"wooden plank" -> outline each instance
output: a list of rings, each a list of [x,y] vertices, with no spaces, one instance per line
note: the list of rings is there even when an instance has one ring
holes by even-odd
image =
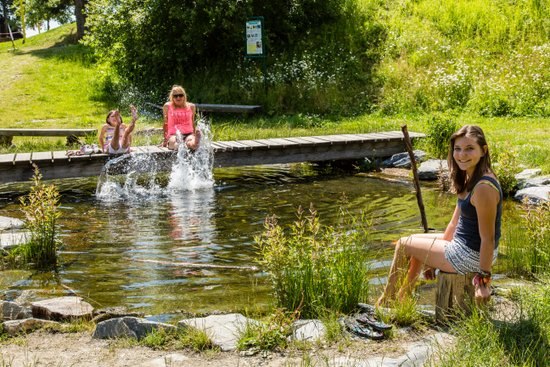
[[[269,145],[266,143],[260,142],[253,140],[240,140],[236,141],[238,142],[251,148],[251,149],[258,148],[268,148]]]
[[[52,151],[54,161],[68,161],[68,157],[66,153],[68,153],[65,151],[54,151],[53,153]]]
[[[0,136],[68,136],[72,135],[79,136],[83,136],[93,134],[97,134],[97,129],[16,129],[6,128],[4,129],[0,129]]]
[[[290,137],[285,139],[299,146],[308,145],[312,144],[311,143],[311,142],[302,138],[298,137]]]
[[[32,160],[35,162],[47,161],[51,161],[52,159],[51,152],[35,152],[34,154],[33,152]]]
[[[13,163],[13,162],[15,158],[15,154],[11,153],[7,153],[9,154],[1,154],[0,157],[0,164]]]
[[[212,143],[217,145],[216,146],[222,149],[230,151],[234,149],[234,145],[233,145],[228,141],[219,141]]]
[[[27,152],[23,153],[18,153],[16,159],[16,163],[29,163],[31,159],[31,153]]]
[[[305,140],[318,145],[330,145],[332,142],[330,140],[324,139],[320,137],[316,136],[309,136],[307,137],[301,137],[301,139]]]
[[[230,146],[234,150],[247,150],[251,149],[251,147],[247,145],[243,144],[238,141],[224,141],[222,142]]]

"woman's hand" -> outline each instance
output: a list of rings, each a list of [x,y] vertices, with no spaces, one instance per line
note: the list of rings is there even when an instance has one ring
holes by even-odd
[[[138,118],[137,108],[133,105],[130,105],[130,108],[133,121],[136,121]]]
[[[477,305],[485,305],[490,299],[491,293],[491,289],[489,285],[486,285],[480,284],[473,287],[475,287],[474,296],[476,304]]]

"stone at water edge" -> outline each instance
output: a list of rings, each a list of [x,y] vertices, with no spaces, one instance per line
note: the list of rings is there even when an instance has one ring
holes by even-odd
[[[0,301],[0,309],[2,320],[11,320],[24,319],[32,317],[32,313],[29,308],[27,308],[14,302],[8,301]]]
[[[521,201],[525,199],[531,204],[538,204],[544,202],[550,201],[550,186],[539,186],[537,187],[530,187],[520,190],[514,195],[514,199]]]
[[[19,232],[10,230],[10,231],[0,233],[0,249],[8,250],[26,243],[31,239],[31,233],[27,231],[23,231]]]
[[[0,231],[15,229],[19,229],[23,228],[25,223],[21,220],[16,218],[1,216],[0,217]]]
[[[92,338],[97,339],[113,339],[123,337],[129,337],[139,340],[141,339],[154,330],[162,329],[175,331],[178,328],[169,324],[161,323],[135,317],[123,317],[119,318],[115,318],[100,322],[96,326]]]
[[[422,163],[418,168],[418,176],[420,180],[437,180],[440,173],[443,172],[448,171],[448,164],[446,160],[441,160],[431,159]]]
[[[55,325],[59,325],[59,323],[54,321],[32,318],[17,320],[11,320],[3,322],[3,327],[5,332],[12,336],[20,333],[24,333],[32,331],[41,328],[45,326]]]
[[[85,302],[82,298],[74,296],[68,296],[64,297],[60,297],[31,303],[32,313],[34,317],[49,320],[61,321],[68,320],[83,319],[90,320],[92,317],[93,308],[89,303]]]

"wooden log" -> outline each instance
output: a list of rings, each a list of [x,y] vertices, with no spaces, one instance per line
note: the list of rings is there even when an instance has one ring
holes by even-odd
[[[440,272],[438,276],[436,296],[436,322],[442,324],[446,324],[460,314],[469,314],[471,311],[471,307],[474,303],[474,288],[471,281],[476,273],[469,273],[464,275],[453,273]]]

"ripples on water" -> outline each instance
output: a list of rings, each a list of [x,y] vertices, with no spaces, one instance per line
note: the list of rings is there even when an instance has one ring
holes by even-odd
[[[367,211],[373,222],[372,242],[368,245],[377,249],[380,260],[387,261],[391,255],[390,241],[404,234],[422,231],[413,185],[408,180],[393,183],[368,176],[338,174],[306,164],[209,170],[208,174],[196,173],[201,180],[188,181],[180,173],[181,166],[170,174],[167,184],[158,183],[163,179],[141,178],[130,174],[126,180],[104,179],[65,180],[60,186],[62,196],[60,228],[63,244],[59,276],[36,274],[12,287],[15,291],[30,288],[56,288],[60,294],[66,290],[58,286],[59,282],[88,298],[95,307],[121,305],[152,314],[168,314],[177,310],[197,312],[264,307],[272,301],[269,286],[261,270],[250,270],[255,264],[254,236],[261,233],[266,216],[275,214],[283,225],[296,220],[296,209],[300,206],[307,208],[311,204],[318,210],[322,223],[334,224],[343,195],[347,203],[346,207],[353,212]],[[442,230],[452,214],[454,199],[426,186],[423,191],[429,226]],[[21,217],[17,201],[7,199],[0,203],[0,215]],[[188,267],[183,264],[215,265],[222,268]],[[232,269],[237,265],[244,269]]]

